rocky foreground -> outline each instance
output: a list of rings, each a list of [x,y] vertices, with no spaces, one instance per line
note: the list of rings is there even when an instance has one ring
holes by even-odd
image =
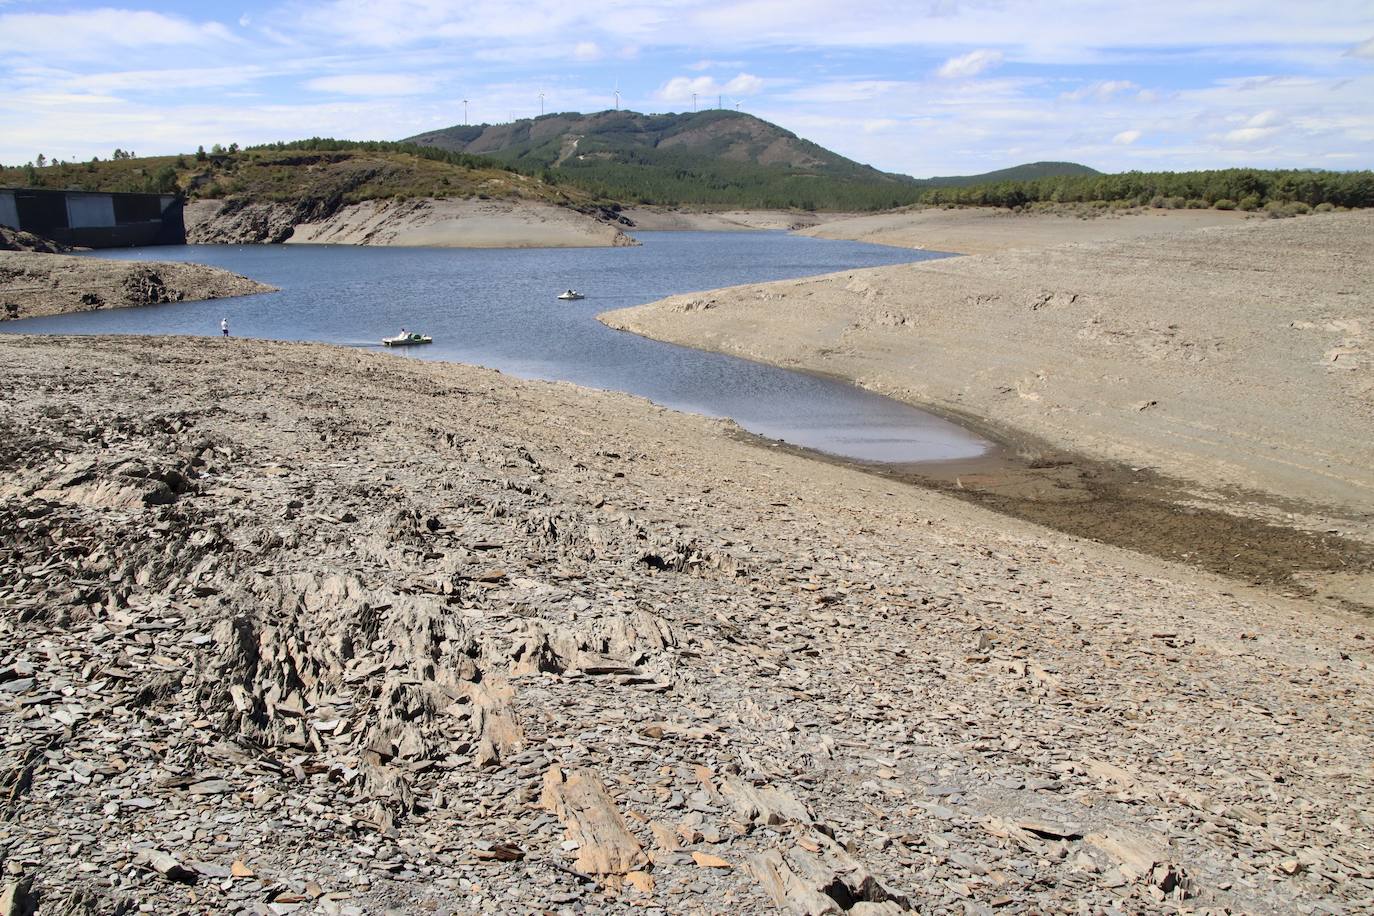
[[[123,261],[28,251],[0,251],[0,321],[83,311],[185,301],[205,300],[272,291],[276,288],[215,267],[177,262]]]
[[[494,372],[316,346],[221,340],[0,338],[0,654],[0,835],[5,913],[264,913],[444,913],[1357,912],[1374,896],[1371,645],[1368,620],[993,516],[933,493],[746,443],[725,423],[668,412],[627,396],[511,379]]]

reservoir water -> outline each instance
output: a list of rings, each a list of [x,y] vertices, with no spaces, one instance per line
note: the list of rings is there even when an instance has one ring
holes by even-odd
[[[650,302],[668,295],[941,257],[934,253],[795,236],[781,232],[636,233],[644,244],[637,248],[484,250],[325,246],[189,246],[101,251],[89,256],[125,259],[190,261],[221,267],[279,287],[281,292],[230,299],[73,314],[0,323],[0,333],[216,335],[225,316],[235,337],[317,341],[380,349],[379,340],[403,327],[433,335],[434,344],[394,352],[395,358],[457,361],[490,367],[525,378],[566,381],[643,396],[668,407],[734,420],[752,433],[848,458],[887,462],[946,460],[980,455],[989,444],[953,423],[846,383],[651,340],[606,328],[593,317],[601,311]],[[585,293],[584,301],[562,302],[554,297],[568,287]]]

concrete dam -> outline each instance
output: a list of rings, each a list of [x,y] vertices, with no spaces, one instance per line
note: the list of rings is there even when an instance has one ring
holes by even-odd
[[[33,233],[67,245],[91,248],[102,248],[185,244],[185,233],[182,198],[172,194],[93,192],[40,189],[0,189],[0,225]]]

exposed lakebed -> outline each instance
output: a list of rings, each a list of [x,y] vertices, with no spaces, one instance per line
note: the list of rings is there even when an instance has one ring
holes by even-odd
[[[754,434],[856,460],[903,463],[976,457],[990,444],[951,422],[843,382],[667,344],[608,329],[594,319],[597,312],[648,302],[674,294],[941,257],[935,253],[798,237],[779,232],[735,233],[641,233],[642,248],[485,250],[311,246],[185,246],[98,252],[95,257],[190,261],[221,267],[279,287],[281,292],[230,299],[71,314],[6,323],[3,333],[217,335],[220,318],[227,317],[234,336],[380,347],[379,340],[403,327],[432,335],[435,343],[402,351],[397,358],[441,359],[482,365],[527,378],[559,380],[635,394],[676,409],[732,419]],[[588,294],[585,300],[562,303],[555,296],[570,286]]]

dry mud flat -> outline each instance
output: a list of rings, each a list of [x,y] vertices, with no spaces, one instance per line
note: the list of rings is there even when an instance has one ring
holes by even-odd
[[[1163,526],[1171,512],[1152,510],[1155,489],[1172,490],[1168,504],[1217,512],[1370,545],[1374,538],[1374,351],[1374,213],[1348,213],[1289,220],[1266,220],[1141,238],[1008,251],[681,296],[600,316],[610,325],[662,339],[845,378],[897,398],[962,417],[1019,448],[1032,473],[1021,478],[1032,492],[1025,514],[1050,523],[1080,503],[1084,522],[1139,501],[1142,524]],[[1316,588],[1374,606],[1374,588],[1367,557],[1348,569],[1342,545],[1313,543]],[[1103,481],[1103,463],[1118,481],[1112,491],[1143,489],[1143,494],[1094,505],[1092,488]],[[993,474],[986,491],[1013,509],[1018,501]],[[1215,541],[1207,527],[1178,535]],[[964,486],[981,486],[979,472],[960,478]],[[1170,555],[1212,549],[1203,542]],[[1231,555],[1247,551],[1242,532]],[[1165,531],[1152,542],[1166,546],[1173,534]],[[1293,567],[1304,567],[1307,557],[1290,557]],[[1070,529],[1099,536],[1079,523]]]
[[[0,338],[0,613],[0,852],[6,901],[39,901],[42,913],[342,913],[1141,912],[1356,913],[1374,896],[1371,639],[1367,620],[994,516],[942,495],[740,441],[728,424],[672,413],[627,396],[513,379],[487,371],[321,347],[233,340]]]
[[[687,210],[672,208],[631,207],[624,210],[622,214],[633,222],[636,229],[654,231],[730,231],[797,230],[808,229],[826,221],[844,218],[848,215],[823,214],[807,211],[781,210]]]
[[[0,320],[34,317],[71,312],[172,302],[203,300],[274,291],[273,287],[221,269],[201,265],[172,262],[119,261],[22,251],[0,251]]]
[[[874,214],[832,216],[800,232],[806,236],[966,254],[984,254],[1011,249],[1037,248],[1076,242],[1122,241],[1170,232],[1216,226],[1229,226],[1260,217],[1235,211],[1151,209],[1125,212],[1085,210],[1070,213],[1018,212],[1000,208],[981,207],[977,208],[913,208]]]

